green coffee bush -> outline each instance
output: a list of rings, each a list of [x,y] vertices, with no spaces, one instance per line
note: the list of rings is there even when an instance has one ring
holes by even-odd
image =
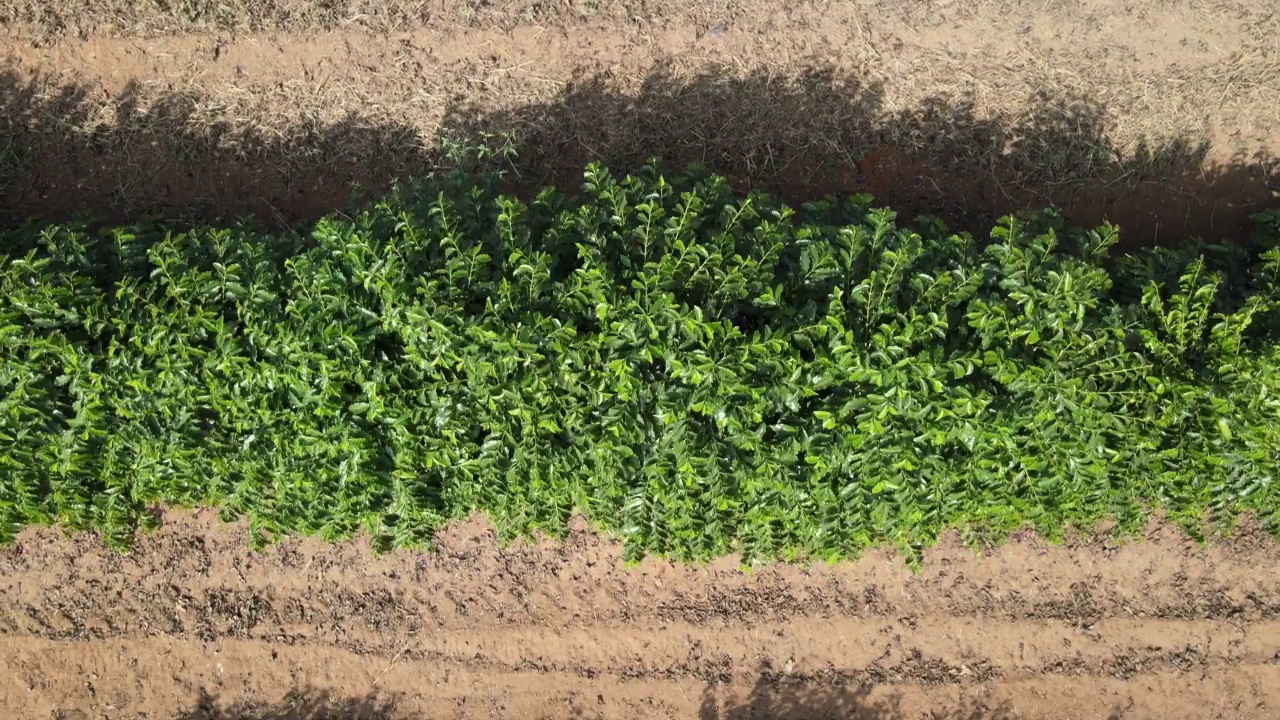
[[[499,194],[484,177],[458,174],[418,182],[352,218],[325,218],[304,234],[270,236],[247,226],[179,232],[149,225],[103,231],[81,226],[35,226],[10,234],[0,271],[0,536],[34,522],[95,529],[124,544],[154,504],[214,506],[250,518],[258,540],[296,531],[338,538],[365,529],[384,547],[421,543],[448,520],[483,510],[508,537],[537,530],[558,533],[575,510],[625,539],[628,553],[702,559],[738,550],[749,558],[846,557],[877,543],[917,549],[949,526],[996,536],[1027,524],[1050,534],[1110,517],[1128,528],[1158,508],[1191,528],[1248,511],[1277,528],[1276,467],[1280,467],[1279,214],[1262,215],[1252,248],[1200,246],[1108,258],[1117,230],[1067,231],[1053,213],[1006,219],[982,242],[924,218],[908,229],[866,197],[815,202],[794,211],[762,195],[735,196],[723,179],[695,172],[670,180],[651,167],[620,180],[592,165],[576,198],[545,191],[529,204]]]

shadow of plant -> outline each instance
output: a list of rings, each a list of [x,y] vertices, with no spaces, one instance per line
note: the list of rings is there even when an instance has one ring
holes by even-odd
[[[897,685],[890,687],[852,682],[836,673],[811,677],[778,672],[766,664],[760,667],[755,683],[744,689],[735,683],[709,682],[698,700],[697,720],[904,720],[922,718],[933,720],[1014,720],[1023,717],[1004,704],[972,698],[979,693],[962,693],[955,697],[948,693],[930,692],[930,685]],[[397,697],[374,694],[344,698],[327,691],[307,688],[293,690],[280,703],[224,702],[202,691],[192,710],[177,715],[173,720],[428,720],[425,716],[398,709]],[[604,718],[613,714],[571,705],[563,715],[538,715],[543,717]]]
[[[1014,720],[1020,716],[1004,705],[960,696],[954,700],[938,701],[943,693],[928,693],[926,685],[905,684],[890,687],[869,683],[861,683],[838,672],[805,675],[780,672],[766,663],[759,668],[756,681],[749,691],[734,690],[733,686],[708,684],[701,698],[698,719],[704,720],[903,720],[922,717],[934,720]],[[913,690],[917,697],[907,697]]]
[[[965,97],[932,97],[913,107],[886,107],[879,83],[820,69],[793,76],[712,72],[691,76],[658,66],[639,87],[621,86],[604,74],[573,83],[552,98],[494,110],[457,101],[444,115],[442,135],[466,141],[483,132],[511,133],[519,149],[511,190],[523,193],[551,184],[576,189],[585,163],[595,159],[622,173],[655,156],[674,169],[699,161],[738,186],[776,193],[793,204],[822,195],[868,192],[906,216],[929,212],[957,227],[985,234],[996,218],[1013,210],[1056,205],[1072,224],[1091,226],[1108,219],[1120,225],[1128,244],[1164,243],[1190,237],[1246,236],[1249,216],[1273,203],[1278,180],[1276,159],[1263,155],[1210,164],[1208,143],[1194,137],[1123,147],[1108,135],[1105,109],[1086,96],[1042,93],[1017,117],[986,117]],[[130,89],[107,99],[80,85],[27,80],[10,71],[0,77],[0,221],[15,222],[34,215],[57,221],[88,213],[110,220],[132,220],[146,214],[194,224],[250,214],[275,226],[304,222],[351,205],[353,187],[380,194],[397,179],[429,172],[439,165],[440,138],[424,137],[420,126],[370,119],[355,109],[328,125],[300,119],[289,132],[268,132],[242,119],[217,116],[199,94]]]
[[[1106,109],[1086,95],[1042,91],[1018,117],[994,117],[981,114],[970,97],[934,96],[913,107],[888,107],[882,99],[882,84],[818,69],[799,76],[710,72],[690,78],[656,67],[638,91],[618,90],[607,77],[590,78],[568,87],[552,101],[493,112],[462,106],[453,107],[444,125],[463,135],[487,128],[514,131],[521,149],[516,168],[524,179],[571,188],[579,182],[579,168],[593,159],[622,171],[657,155],[673,166],[696,161],[729,178],[737,187],[762,189],[795,204],[821,196],[868,192],[906,217],[932,213],[955,227],[984,235],[1000,216],[1014,210],[1060,207],[1071,223],[1086,227],[1114,221],[1131,244],[1160,244],[1195,237],[1247,236],[1249,215],[1272,205],[1280,180],[1276,159],[1266,154],[1213,163],[1206,140],[1182,137],[1124,147],[1109,135]]]
[[[397,703],[394,697],[375,694],[355,697],[341,697],[329,691],[306,688],[292,690],[279,703],[269,704],[246,701],[226,703],[214,696],[202,691],[193,708],[176,716],[173,720],[413,720],[416,716],[398,712],[396,708]]]

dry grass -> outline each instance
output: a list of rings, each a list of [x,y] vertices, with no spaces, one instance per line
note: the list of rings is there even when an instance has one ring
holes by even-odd
[[[29,58],[1,79],[5,116],[0,121],[0,195],[10,218],[36,213],[58,217],[86,210],[118,217],[153,212],[199,220],[247,212],[281,222],[304,220],[346,204],[354,184],[375,192],[399,177],[432,169],[439,136],[512,130],[522,147],[516,169],[522,186],[575,185],[583,162],[600,159],[621,170],[658,155],[673,167],[700,161],[746,185],[800,200],[818,194],[869,190],[906,213],[935,211],[956,224],[979,227],[1012,208],[1057,205],[1088,224],[1112,218],[1140,239],[1243,232],[1249,212],[1273,202],[1277,167],[1270,153],[1280,135],[1278,16],[1203,1],[1136,3],[1130,15],[1110,16],[1103,0],[1045,7],[1013,0],[969,4],[944,14],[932,6],[810,4],[767,15],[748,1],[672,5],[667,16],[690,22],[660,30],[647,5],[560,3],[550,16],[520,26],[532,3],[301,2],[165,4],[61,0],[46,4],[46,31],[76,16],[104,35],[254,27],[418,27],[376,39],[350,29],[324,35],[234,38],[191,36],[30,46],[32,35],[10,43],[10,57]],[[513,32],[423,28],[420,21],[457,22],[481,12],[516,20]],[[29,19],[36,5],[0,0],[0,17]],[[1146,37],[1144,13],[1159,13],[1163,35]],[[1196,47],[1168,46],[1174,31]],[[582,35],[584,12],[601,25]],[[640,27],[610,19],[635,12]]]
[[[546,2],[538,0],[459,0],[455,2],[412,0],[78,0],[3,0],[0,4],[0,22],[36,26],[49,35],[69,35],[85,37],[92,35],[148,37],[178,33],[201,32],[257,32],[275,30],[307,31],[358,28],[381,32],[397,31],[430,23],[509,28],[520,24],[605,19],[624,20],[650,9],[661,12],[661,4],[648,0],[621,2],[582,0],[575,2]]]

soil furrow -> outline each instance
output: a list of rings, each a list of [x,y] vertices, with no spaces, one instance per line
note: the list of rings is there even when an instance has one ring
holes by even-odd
[[[921,567],[914,571],[890,553],[872,552],[858,560],[831,566],[767,566],[744,572],[732,559],[682,568],[654,558],[624,569],[619,546],[579,528],[563,543],[522,543],[499,549],[483,522],[457,527],[442,536],[435,551],[376,556],[361,541],[328,546],[313,540],[288,540],[259,552],[247,548],[244,527],[220,525],[212,514],[172,514],[157,533],[142,536],[128,555],[106,550],[90,538],[63,539],[54,531],[31,531],[0,553],[0,632],[45,632],[70,637],[116,632],[244,634],[256,626],[324,626],[346,617],[373,631],[410,627],[469,628],[479,625],[606,626],[637,622],[701,624],[765,619],[775,622],[807,617],[886,618],[910,624],[925,618],[979,616],[1001,621],[1056,620],[1082,629],[1108,619],[1225,620],[1235,624],[1280,620],[1280,555],[1274,544],[1245,529],[1234,540],[1198,545],[1177,528],[1153,526],[1144,539],[1117,546],[1103,539],[1051,545],[1026,535],[982,555],[949,540],[926,552]]]
[[[770,717],[833,704],[842,711],[871,701],[882,718],[905,707],[977,708],[975,717],[994,717],[995,708],[1042,718],[1082,706],[1081,683],[1125,707],[1154,707],[1153,702],[1205,702],[1212,692],[1239,702],[1218,717],[1244,717],[1269,703],[1280,656],[1280,572],[1276,544],[1245,526],[1233,537],[1196,544],[1179,529],[1153,524],[1142,541],[1117,544],[1101,536],[1052,545],[1024,533],[982,554],[949,540],[926,552],[917,571],[883,551],[840,565],[738,567],[732,559],[682,568],[654,558],[626,568],[618,545],[577,525],[565,540],[499,546],[482,520],[450,527],[432,550],[375,555],[361,539],[334,544],[294,538],[255,552],[246,545],[245,526],[221,524],[212,513],[168,513],[159,531],[141,536],[129,554],[108,550],[90,536],[65,537],[52,530],[28,530],[0,556],[0,675],[13,678],[0,700],[24,717],[48,717],[45,706],[98,709],[106,717],[173,717],[202,692],[263,699],[304,677],[312,685],[360,695],[376,688],[402,693],[400,708],[448,718],[497,697],[484,713],[554,717],[560,709],[579,706],[590,716],[688,717],[713,702],[720,718],[764,702]],[[54,662],[78,669],[70,675],[40,673]],[[422,677],[447,688],[422,691]],[[147,690],[162,676],[167,678],[159,695]]]
[[[930,673],[928,662],[859,675],[830,672],[807,673],[767,663],[709,679],[692,675],[591,676],[530,665],[513,669],[477,666],[403,654],[374,660],[335,648],[283,647],[256,641],[228,641],[210,646],[167,638],[79,643],[0,638],[0,703],[19,710],[21,717],[48,717],[60,709],[49,698],[88,700],[111,717],[174,717],[202,702],[272,701],[301,674],[318,686],[337,689],[337,695],[383,694],[395,709],[392,717],[468,717],[478,713],[518,717],[573,717],[576,706],[594,717],[751,717],[736,714],[754,709],[764,717],[816,717],[836,709],[839,717],[899,718],[934,717],[1072,718],[1108,716],[1130,718],[1192,717],[1166,714],[1170,708],[1197,708],[1197,717],[1254,717],[1280,702],[1280,665],[1234,665],[1229,675],[1162,667],[1089,679],[1088,685],[1052,677],[941,677]],[[74,677],[52,677],[40,670],[56,664],[77,670]],[[144,696],[153,715],[129,715],[131,705]],[[127,672],[120,671],[122,657],[132,657]],[[705,715],[707,705],[716,706],[718,715]]]
[[[332,614],[313,624],[280,624],[271,619],[255,619],[251,626],[211,628],[207,625],[176,633],[146,626],[82,628],[80,632],[60,632],[38,624],[19,631],[7,629],[4,636],[70,640],[137,639],[160,636],[205,641],[249,639],[288,645],[335,646],[362,653],[390,656],[404,649],[401,637],[412,637],[411,656],[461,663],[484,660],[486,666],[513,670],[533,666],[585,675],[695,675],[702,677],[767,658],[801,672],[840,672],[853,678],[870,666],[884,667],[907,655],[925,657],[946,667],[941,674],[968,675],[975,666],[1005,677],[1042,673],[1111,674],[1118,668],[1148,668],[1168,665],[1186,669],[1214,664],[1262,664],[1274,662],[1280,650],[1280,622],[1236,624],[1224,621],[1108,619],[1082,630],[1060,621],[999,621],[980,616],[957,618],[943,616],[896,621],[850,618],[808,618],[782,622],[752,621],[698,625],[636,621],[619,625],[496,627],[481,624],[465,629],[447,629],[416,619],[400,624],[371,623],[358,611],[344,620]]]

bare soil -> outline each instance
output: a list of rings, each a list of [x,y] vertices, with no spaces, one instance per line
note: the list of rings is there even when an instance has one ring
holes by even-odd
[[[584,162],[600,159],[623,172],[656,155],[674,170],[698,161],[730,176],[739,186],[763,189],[797,202],[828,193],[870,192],[908,216],[931,212],[962,228],[984,232],[998,216],[1018,208],[1058,206],[1077,224],[1117,223],[1132,243],[1168,243],[1190,235],[1245,238],[1251,213],[1280,202],[1275,148],[1280,144],[1280,12],[1266,0],[951,0],[776,3],[759,0],[484,0],[315,0],[140,2],[136,0],[1,0],[0,222],[18,222],[34,214],[57,220],[84,213],[125,221],[144,213],[195,222],[249,214],[277,225],[310,220],[386,187],[395,179],[435,168],[440,137],[473,138],[483,131],[515,133],[515,190],[577,185]]]
[[[125,555],[106,550],[95,538],[31,529],[0,553],[0,705],[8,718],[283,720],[287,718],[929,718],[1159,719],[1276,717],[1280,712],[1280,547],[1249,532],[1200,546],[1175,529],[1153,525],[1145,537],[1123,545],[1095,539],[1054,546],[1024,535],[984,555],[949,541],[929,551],[917,572],[889,553],[874,552],[856,562],[813,566],[774,565],[744,571],[732,557],[708,566],[682,567],[653,559],[625,568],[619,547],[578,525],[565,540],[499,547],[485,523],[477,520],[448,529],[431,552],[374,555],[366,542],[287,541],[258,552],[247,549],[247,528],[218,522],[212,513],[179,513]]]

